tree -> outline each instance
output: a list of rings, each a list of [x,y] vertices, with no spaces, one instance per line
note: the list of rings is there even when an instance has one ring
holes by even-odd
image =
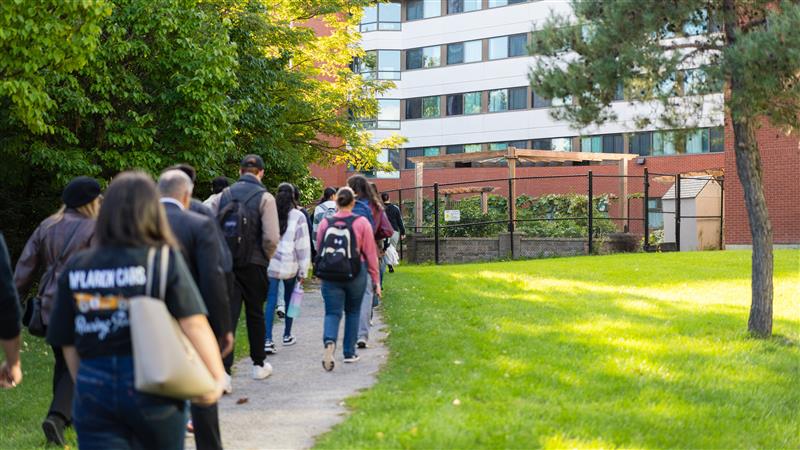
[[[605,2],[572,0],[573,16],[553,14],[535,34],[531,53],[540,56],[531,71],[531,82],[542,95],[554,98],[573,97],[573,102],[555,111],[555,116],[580,126],[607,121],[615,117],[610,104],[622,85],[627,99],[656,107],[661,124],[690,128],[696,124],[698,106],[712,98],[705,95],[724,85],[725,101],[717,103],[732,123],[738,177],[743,187],[752,237],[752,298],[748,329],[754,336],[767,337],[772,333],[773,266],[772,233],[762,182],[761,159],[755,134],[763,119],[792,130],[800,125],[800,8],[797,2],[766,0],[658,0]]]
[[[284,0],[276,1],[254,0],[217,0],[208,2],[230,25],[230,38],[237,46],[237,71],[238,87],[230,94],[240,113],[234,138],[237,157],[251,152],[261,154],[267,165],[267,184],[275,186],[284,180],[307,180],[310,163],[345,163],[361,168],[374,166],[380,149],[398,147],[402,142],[397,136],[374,144],[360,119],[376,115],[377,105],[376,96],[392,87],[391,83],[364,79],[350,70],[351,60],[364,54],[358,45],[359,35],[355,31],[367,0]]]
[[[5,110],[18,122],[32,132],[37,133],[52,132],[52,128],[45,120],[44,115],[57,105],[48,93],[46,80],[49,73],[67,74],[83,67],[97,47],[100,30],[99,24],[112,10],[105,0],[70,2],[59,0],[7,0],[0,3],[0,84],[0,110]]]

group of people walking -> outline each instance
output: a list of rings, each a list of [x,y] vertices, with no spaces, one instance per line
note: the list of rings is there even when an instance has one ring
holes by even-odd
[[[241,162],[239,179],[231,185],[225,177],[213,180],[213,195],[203,202],[193,198],[196,171],[189,165],[176,165],[165,170],[156,182],[144,172],[123,172],[115,177],[104,192],[96,180],[82,176],[71,181],[63,191],[61,209],[40,224],[29,239],[13,271],[4,240],[0,237],[0,343],[7,357],[0,369],[0,387],[12,387],[23,379],[19,358],[21,315],[18,296],[25,297],[37,281],[38,292],[25,306],[24,320],[31,333],[46,337],[55,357],[51,405],[41,427],[48,441],[64,446],[64,428],[75,426],[80,448],[182,448],[186,429],[194,433],[198,449],[222,449],[217,407],[219,396],[232,392],[231,375],[235,328],[244,307],[253,379],[265,379],[273,372],[266,355],[278,352],[273,338],[274,318],[281,298],[291,314],[285,315],[282,346],[294,345],[292,303],[312,272],[321,279],[321,291],[325,304],[322,368],[333,371],[340,323],[344,314],[343,362],[358,362],[358,350],[368,348],[372,312],[382,296],[381,282],[386,263],[383,253],[397,243],[404,230],[398,208],[379,198],[377,189],[361,175],[352,176],[344,188],[327,188],[310,216],[299,204],[300,190],[290,183],[280,183],[274,196],[263,186],[264,162],[258,155],[247,155]],[[160,298],[212,378],[216,387],[197,398],[187,399],[138,392],[129,302],[139,296],[149,296],[156,283],[165,286]],[[159,272],[153,270],[153,249],[166,248]]]

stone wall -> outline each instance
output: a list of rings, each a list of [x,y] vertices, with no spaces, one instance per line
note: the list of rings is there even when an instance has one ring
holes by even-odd
[[[439,242],[440,263],[460,263],[484,261],[492,261],[511,258],[511,234],[505,233],[496,237],[478,238],[442,238]],[[559,256],[571,256],[587,254],[587,244],[585,239],[575,238],[539,238],[527,237],[521,234],[514,234],[514,258],[539,258]],[[421,235],[409,235],[405,241],[407,246],[404,255],[406,260],[413,263],[432,262],[435,258],[435,245],[434,238]]]

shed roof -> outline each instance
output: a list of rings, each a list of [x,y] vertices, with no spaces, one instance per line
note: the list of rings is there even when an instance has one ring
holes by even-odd
[[[681,199],[689,199],[696,198],[702,191],[713,179],[710,177],[705,177],[701,178],[681,178],[680,193]],[[662,196],[662,200],[675,200],[675,184],[673,184],[666,193]]]

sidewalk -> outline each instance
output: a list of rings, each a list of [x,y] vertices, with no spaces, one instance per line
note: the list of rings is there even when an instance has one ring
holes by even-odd
[[[359,351],[362,360],[353,364],[343,364],[341,349],[342,329],[337,344],[336,365],[333,373],[325,372],[321,366],[324,305],[318,289],[306,292],[300,317],[294,321],[293,333],[299,341],[293,346],[284,348],[280,342],[283,330],[283,321],[276,321],[273,334],[277,347],[277,354],[269,356],[267,361],[273,366],[274,374],[265,380],[255,381],[250,378],[251,362],[246,355],[235,365],[233,381],[233,394],[223,397],[219,404],[221,432],[225,449],[301,449],[313,447],[315,436],[322,434],[344,419],[347,412],[343,400],[376,383],[376,375],[388,354],[382,342],[385,336],[380,318],[376,312],[369,349]],[[194,448],[194,439],[189,435],[186,442],[186,448]],[[242,399],[247,399],[246,403],[236,404]],[[236,336],[241,339],[247,336]]]

